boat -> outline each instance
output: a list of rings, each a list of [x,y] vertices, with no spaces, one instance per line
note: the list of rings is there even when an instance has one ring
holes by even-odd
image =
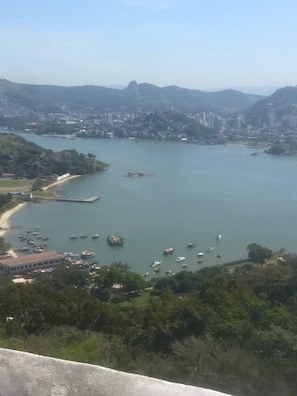
[[[34,248],[33,251],[35,253],[40,253],[45,252],[45,249],[40,248],[36,247],[38,248]]]
[[[222,237],[222,235],[221,234],[217,234],[216,239],[216,240],[220,240]]]
[[[195,244],[195,243],[190,242],[190,243],[187,244],[187,247],[190,248],[197,246]]]
[[[204,253],[202,252],[200,252],[196,255],[199,257],[203,257],[204,255]]]
[[[208,247],[206,250],[206,252],[210,252],[214,250],[214,247]]]
[[[155,267],[161,264],[161,261],[155,261],[150,265],[153,267]]]
[[[148,273],[147,271],[144,275],[144,277],[149,277],[150,275],[149,271]]]
[[[70,236],[70,239],[78,239],[78,236],[74,234]]]
[[[175,249],[173,248],[166,248],[163,252],[164,256],[165,255],[173,254]]]
[[[21,247],[16,250],[18,251],[30,251],[30,247],[23,246],[25,247]]]
[[[80,234],[80,238],[87,238],[87,234]]]
[[[187,263],[183,263],[182,266],[184,268],[188,267],[188,264]]]
[[[81,254],[81,258],[86,258],[84,259],[90,258],[95,256],[95,253],[93,252],[91,252],[87,250],[83,250]]]
[[[183,256],[181,256],[176,258],[176,262],[180,262],[185,260],[187,258]]]
[[[99,236],[98,234],[94,234],[92,237],[92,239],[96,239],[100,237]]]
[[[121,246],[123,244],[124,240],[122,237],[110,234],[107,238],[107,242],[108,242],[110,246]]]

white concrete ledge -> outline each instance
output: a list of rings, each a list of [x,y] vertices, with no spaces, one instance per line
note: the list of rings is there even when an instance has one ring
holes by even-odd
[[[201,388],[168,382],[143,376],[126,373],[106,368],[99,366],[51,358],[33,354],[0,348],[0,396],[7,396],[124,396],[219,396],[227,395],[225,394]]]

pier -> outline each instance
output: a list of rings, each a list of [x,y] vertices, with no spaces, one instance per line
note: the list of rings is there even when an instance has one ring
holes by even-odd
[[[99,200],[100,198],[100,196],[95,196],[88,198],[84,199],[78,198],[74,198],[56,197],[48,197],[44,198],[38,197],[38,199],[40,199],[48,201],[57,201],[70,202],[74,202],[79,203],[77,202],[89,203],[93,203]]]
[[[57,197],[53,198],[54,200],[59,201],[74,202],[78,202],[93,203],[99,200],[100,198],[100,196],[96,196],[89,198],[85,199],[73,198],[69,198]]]

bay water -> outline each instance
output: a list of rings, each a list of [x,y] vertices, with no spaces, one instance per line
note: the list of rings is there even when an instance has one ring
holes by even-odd
[[[250,154],[256,150],[241,146],[202,146],[178,142],[159,142],[110,139],[96,139],[45,137],[29,134],[17,133],[22,137],[43,147],[58,151],[65,149],[73,149],[85,154],[90,152],[109,165],[109,170],[93,175],[88,175],[67,181],[55,187],[57,193],[69,198],[87,198],[100,195],[100,200],[93,203],[60,202],[30,203],[14,214],[10,220],[11,226],[21,226],[22,228],[9,230],[4,237],[15,249],[21,245],[17,235],[39,226],[39,233],[49,237],[48,249],[63,252],[81,252],[86,249],[95,252],[99,265],[108,265],[115,262],[127,263],[133,271],[143,274],[152,271],[150,265],[154,260],[162,261],[160,274],[154,276],[164,275],[168,271],[177,272],[182,269],[182,263],[175,262],[176,256],[185,256],[188,270],[195,271],[205,266],[211,266],[247,257],[247,244],[255,242],[274,250],[284,248],[290,252],[296,251],[297,229],[297,184],[296,179],[297,157],[268,156],[261,149],[255,157]],[[111,233],[124,237],[124,246],[110,248],[105,238]],[[128,172],[148,172],[154,175],[139,177],[126,177]],[[162,251],[170,246],[175,249],[174,255],[163,256]],[[87,234],[88,238],[71,240],[72,234]],[[203,263],[197,263],[199,251],[204,253]],[[186,248],[189,242],[196,243],[194,248]],[[213,251],[206,253],[207,247],[214,247]],[[92,239],[93,234],[99,234],[99,239]],[[222,235],[220,241],[216,240],[217,233]]]

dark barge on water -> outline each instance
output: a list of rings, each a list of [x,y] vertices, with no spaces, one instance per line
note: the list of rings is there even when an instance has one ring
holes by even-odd
[[[124,239],[122,237],[115,235],[110,234],[109,236],[108,234],[107,241],[110,246],[119,246],[123,245]]]

